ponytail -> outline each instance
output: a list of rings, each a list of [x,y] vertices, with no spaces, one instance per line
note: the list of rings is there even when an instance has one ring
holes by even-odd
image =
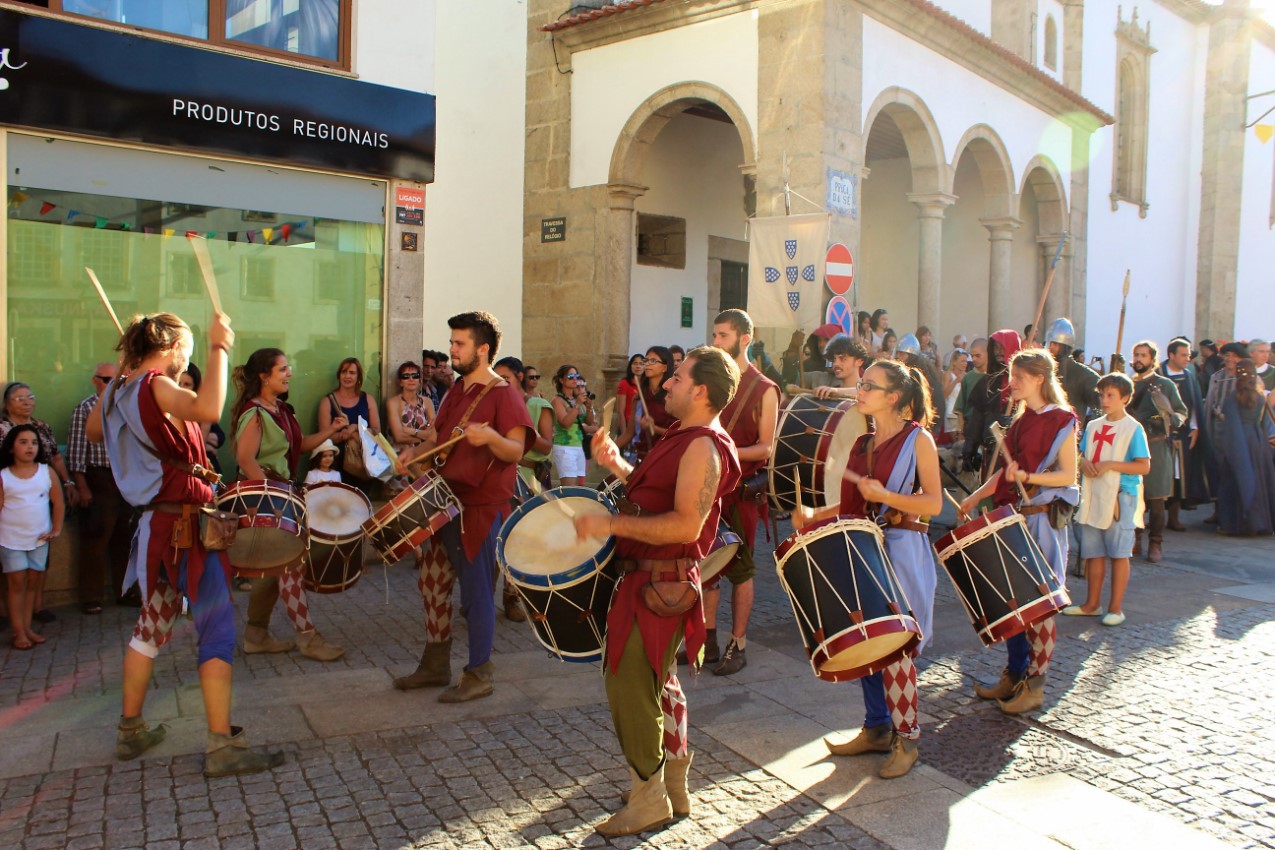
[[[153,314],[140,314],[133,317],[114,349],[122,354],[117,382],[122,382],[129,373],[136,370],[145,359],[154,353],[171,349],[180,341],[182,333],[190,333],[188,325],[176,315],[166,312]]]
[[[887,377],[886,391],[899,393],[899,400],[895,408],[897,413],[904,419],[916,422],[923,428],[930,427],[935,417],[928,380],[919,368],[907,366],[896,360],[877,360],[871,367],[881,369]]]

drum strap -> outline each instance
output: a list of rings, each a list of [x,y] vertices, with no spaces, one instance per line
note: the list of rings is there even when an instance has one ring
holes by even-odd
[[[487,394],[494,388],[508,386],[508,382],[503,379],[497,379],[486,384],[477,396],[470,404],[453,430],[453,434],[463,432],[477,408]],[[434,467],[441,468],[445,463],[452,450],[446,450],[434,456]]]
[[[740,389],[739,394],[741,398],[725,428],[728,434],[732,433],[734,428],[742,414],[748,407],[756,390],[761,384],[760,373],[754,374],[750,371],[747,376],[752,379],[746,389]]]
[[[220,474],[199,464],[192,464],[169,455],[163,454],[145,442],[138,440],[139,444],[149,453],[161,461],[193,477],[197,478],[215,486],[221,482],[222,478]]]

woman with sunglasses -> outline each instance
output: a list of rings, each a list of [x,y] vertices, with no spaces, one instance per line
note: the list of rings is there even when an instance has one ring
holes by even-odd
[[[417,363],[409,361],[400,364],[396,372],[399,392],[386,400],[386,411],[391,440],[396,451],[400,453],[423,442],[436,440],[436,433],[433,426],[435,411],[432,401],[423,390],[423,370]],[[408,476],[397,476],[387,483],[386,491],[388,496],[396,495],[410,482]]]
[[[567,364],[560,367],[553,378],[557,394],[552,401],[554,421],[554,434],[552,456],[554,465],[558,472],[561,486],[584,484],[587,466],[583,445],[586,432],[590,435],[596,430],[593,400],[589,397],[585,383],[575,366]]]
[[[923,636],[913,655],[922,651],[931,634],[936,576],[927,533],[929,527],[919,517],[938,515],[943,505],[938,454],[935,442],[927,428],[934,415],[926,377],[917,369],[892,360],[879,360],[867,369],[857,388],[857,408],[872,419],[873,430],[857,439],[847,463],[847,475],[856,474],[854,484],[848,476],[842,483],[840,503],[818,510],[804,508],[793,512],[794,526],[799,529],[812,522],[847,515],[866,517],[884,525],[884,546]],[[856,737],[845,743],[824,742],[834,755],[856,755],[875,752],[889,753],[877,772],[882,779],[897,778],[908,773],[918,757],[919,726],[916,669],[909,654],[882,670],[861,679],[865,708],[865,723]]]
[[[618,442],[620,446],[628,446],[637,437],[636,453],[638,459],[644,458],[656,441],[675,421],[665,408],[666,391],[663,385],[673,374],[673,358],[669,349],[662,346],[651,346],[646,354],[638,396],[639,404],[633,417],[628,420]]]

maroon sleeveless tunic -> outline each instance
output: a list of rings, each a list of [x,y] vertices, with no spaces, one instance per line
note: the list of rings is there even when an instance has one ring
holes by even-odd
[[[869,471],[868,446],[873,434],[863,434],[856,440],[847,463],[847,469],[865,477],[871,477],[884,485],[888,482],[900,452],[907,442],[909,435],[920,427],[915,421],[907,421],[899,432],[875,448],[872,455],[871,471]],[[867,503],[856,485],[842,478],[839,513],[847,515],[872,519],[879,508],[878,503]]]
[[[1005,445],[1011,458],[1025,471],[1034,472],[1046,458],[1060,431],[1068,427],[1075,428],[1077,421],[1075,414],[1068,408],[1056,407],[1040,413],[1025,409],[1023,413],[1014,419],[1005,436]],[[995,505],[1000,506],[1018,503],[1020,497],[1017,486],[1002,474],[993,497]]]

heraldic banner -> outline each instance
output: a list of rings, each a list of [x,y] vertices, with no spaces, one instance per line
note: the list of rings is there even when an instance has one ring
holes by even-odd
[[[830,216],[826,213],[754,218],[750,220],[750,256],[748,290],[748,311],[757,327],[811,330],[823,323],[822,296]]]

